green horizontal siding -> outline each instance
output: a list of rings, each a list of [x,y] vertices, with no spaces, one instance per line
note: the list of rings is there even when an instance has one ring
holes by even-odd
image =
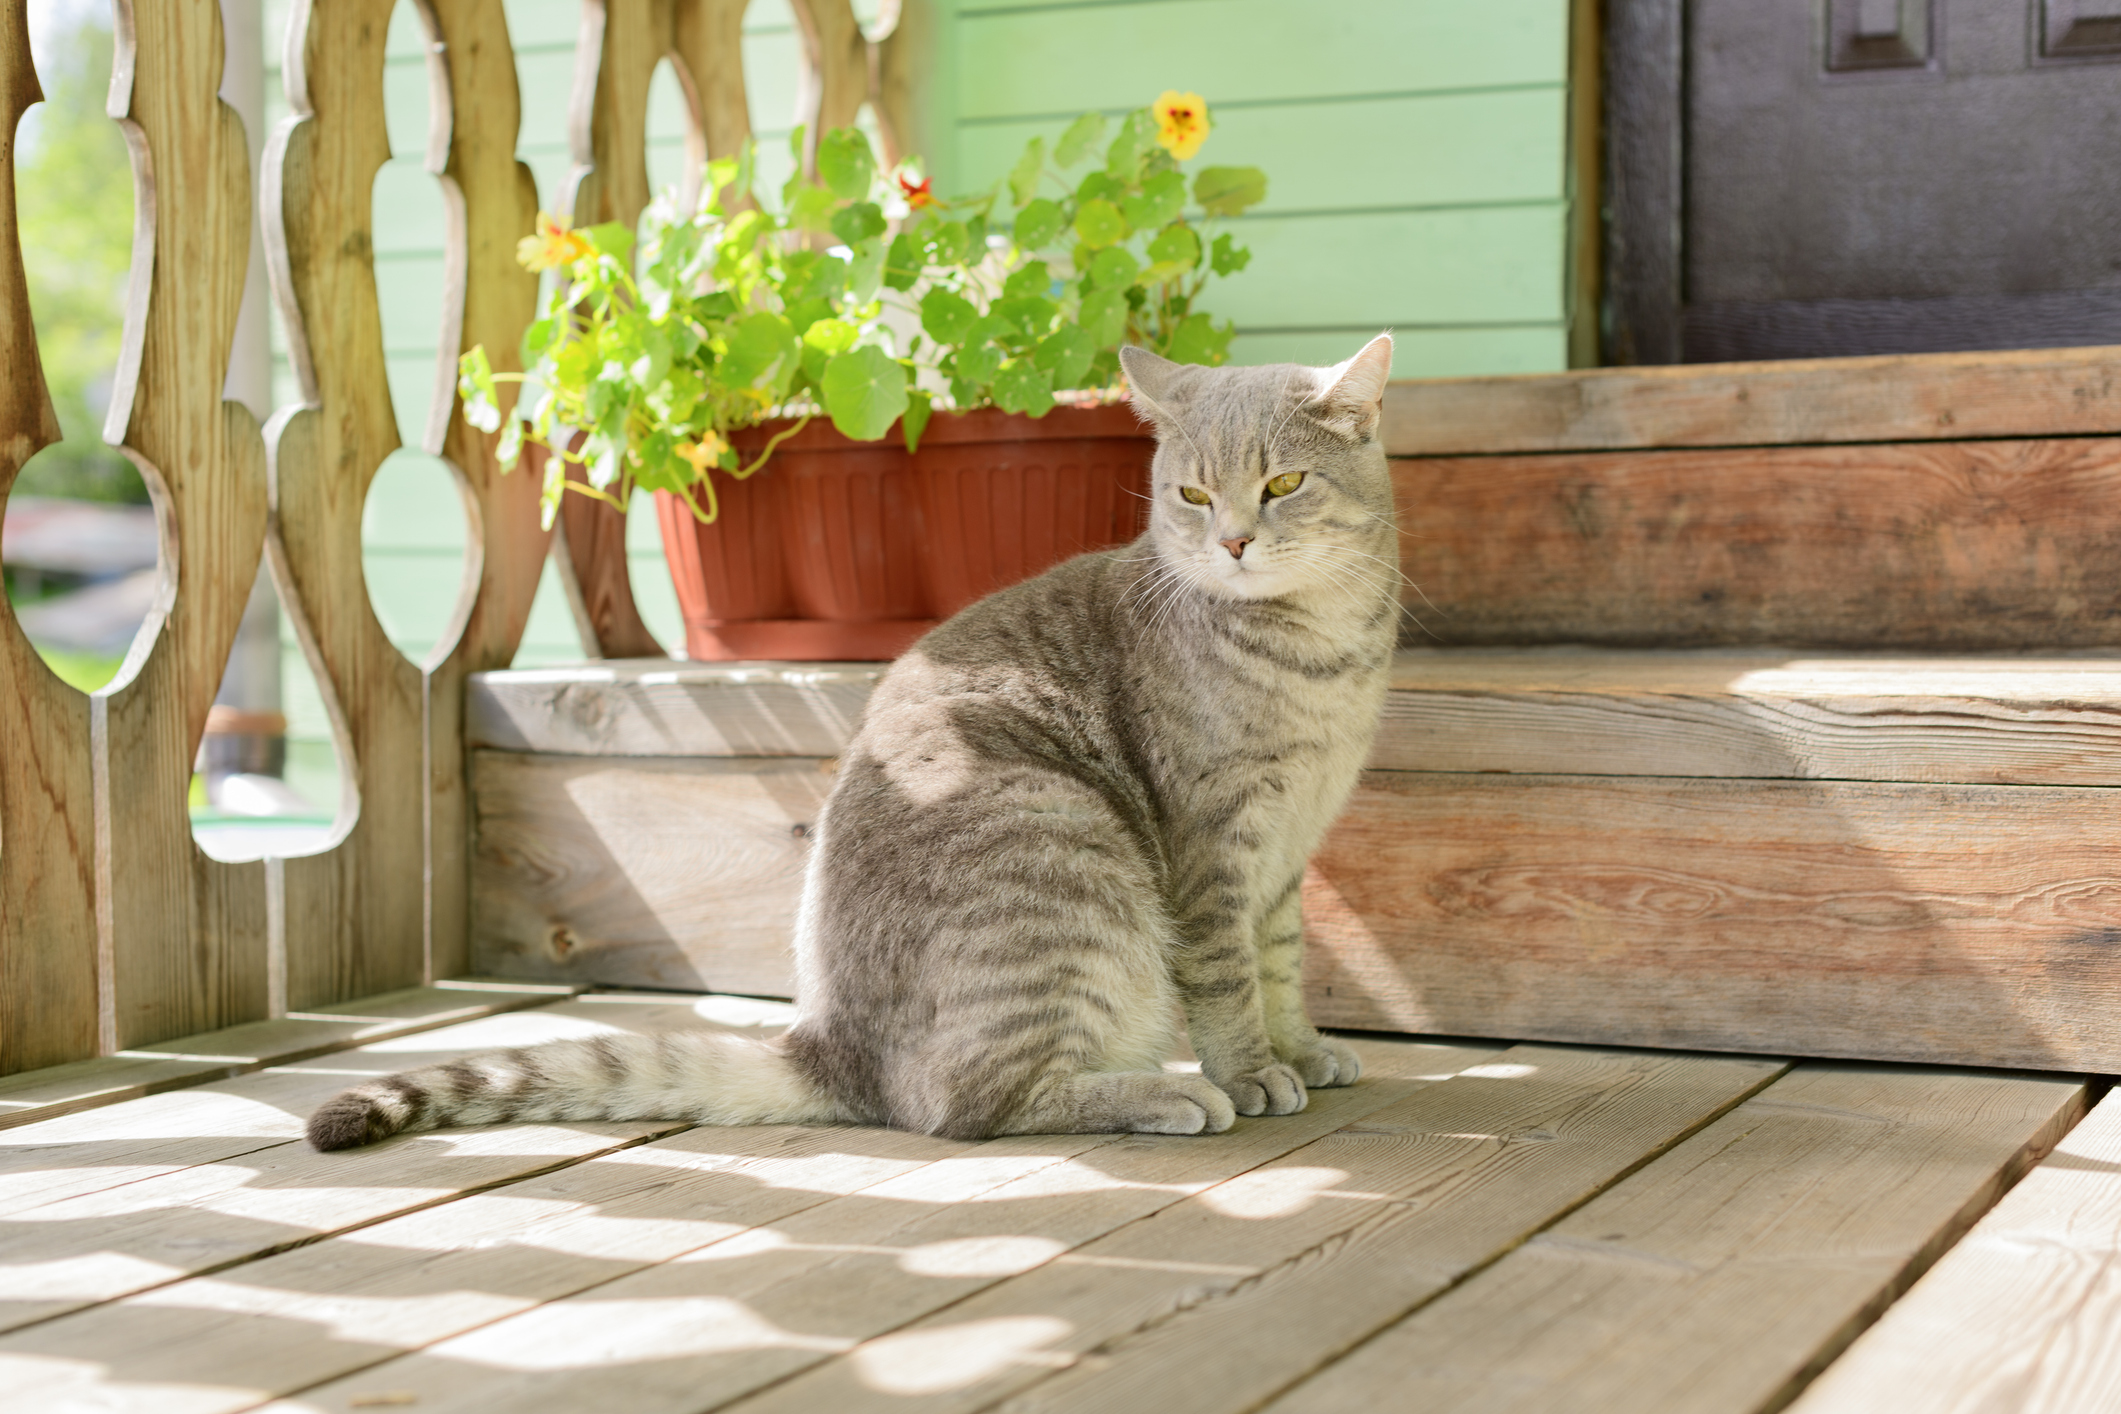
[[[1351,99],[1314,99],[1299,103],[1240,108],[1215,104],[1211,140],[1199,161],[1260,166],[1271,178],[1262,212],[1509,202],[1562,197],[1564,178],[1565,89],[1555,83],[1528,88]],[[1048,118],[963,124],[957,144],[966,186],[981,189],[1005,175],[1032,136],[1052,136],[1058,125]],[[1340,156],[1351,147],[1378,157],[1357,165]]]
[[[1565,0],[1197,0],[1138,0],[1128,4],[998,7],[981,0],[964,0],[957,9],[957,119],[1073,114],[1088,108],[1131,108],[1167,89],[1198,91],[1210,104],[1309,99],[1325,94],[1384,94],[1560,82],[1565,74],[1568,24]]]

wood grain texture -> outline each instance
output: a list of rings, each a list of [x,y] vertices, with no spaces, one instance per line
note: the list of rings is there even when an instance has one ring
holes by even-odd
[[[952,1358],[977,1378],[935,1390],[919,1407],[927,1414],[985,1409],[1006,1398],[1012,1414],[1054,1410],[1164,1410],[1203,1414],[1248,1410],[1508,1250],[1778,1076],[1783,1063],[1674,1055],[1632,1055],[1520,1045],[1226,1184],[1188,1199],[949,1311],[926,1331],[928,1359],[939,1357],[947,1339],[990,1342],[989,1353]],[[779,1402],[778,1409],[912,1407],[872,1380],[840,1379],[834,1404]],[[912,1366],[921,1346],[901,1336],[900,1359]],[[856,1377],[885,1365],[880,1351]]]
[[[1882,654],[1768,652],[1764,650],[1611,650],[1560,648],[1407,650],[1399,653],[1370,765],[1390,770],[1875,780],[1991,784],[2121,785],[2121,658],[1993,656],[1942,659]],[[881,668],[872,664],[718,664],[644,661],[478,674],[467,683],[466,731],[473,744],[511,751],[626,757],[836,755],[846,747]]]
[[[1802,654],[1739,650],[1448,649],[1400,653],[1370,765],[1398,770],[2075,785],[2121,785],[2121,659],[2000,656],[1944,659],[1878,654]]]
[[[0,602],[0,819],[0,1025],[0,1075],[73,1061],[95,1054],[98,1045],[93,801],[89,700],[51,674],[18,625],[10,603]],[[44,382],[19,246],[15,185],[15,134],[23,111],[42,97],[29,50],[25,0],[0,0],[0,360],[9,372],[0,382],[0,509],[21,467],[40,449],[61,440],[61,431]]]
[[[573,985],[459,979],[321,1008],[314,1011],[151,1044],[114,1055],[23,1073],[0,1083],[0,1130],[208,1082],[505,1011],[550,1003],[581,990]]]
[[[1396,457],[1693,447],[1732,447],[2017,437],[2087,436],[2121,434],[2121,349],[2081,348],[1633,368],[1399,382],[1388,385],[1384,423],[1387,451]],[[1666,11],[1678,15],[1670,0],[1609,0],[1616,25],[1633,11]],[[1661,353],[1639,352],[1642,363],[1677,357],[1675,324]],[[1607,277],[1618,292],[1630,277],[1616,264]],[[1676,285],[1664,317],[1676,320]],[[1609,258],[1621,258],[1617,229]]]
[[[1897,1296],[2083,1114],[2086,1088],[2081,1080],[1813,1064],[1800,1068],[1459,1286],[1267,1407],[1275,1414],[1348,1414],[1390,1406],[1434,1411],[1684,1414],[1779,1408]],[[1867,1409],[1948,1409],[1953,1401],[1920,1399],[1904,1384],[1881,1390]]]
[[[426,981],[423,686],[420,671],[395,648],[373,610],[362,569],[361,522],[366,493],[380,465],[400,444],[389,391],[373,263],[371,195],[377,170],[391,157],[383,104],[384,58],[392,0],[358,0],[354,3],[295,4],[285,79],[292,116],[277,129],[265,154],[266,249],[302,402],[274,416],[269,440],[273,514],[271,561],[282,603],[332,715],[347,783],[332,848],[284,862],[288,1004],[303,1009]]]
[[[2121,1105],[2108,1096],[2037,1166],[1791,1406],[1795,1414],[1850,1414],[1888,1408],[1917,1408],[1937,1414],[2060,1414],[2121,1406],[2121,1371],[2113,1335],[2121,1321],[2121,1184]]]
[[[718,664],[644,660],[573,668],[511,670],[477,674],[467,684],[465,731],[470,744],[510,751],[626,757],[703,756],[835,756],[847,745],[883,666],[878,664],[782,663]]]
[[[2121,498],[2121,440],[2104,438],[1428,459],[1395,463],[1402,528],[1402,566],[1421,591],[1407,593],[1409,613],[1442,644],[1581,643],[1652,646],[1764,643],[1937,651],[2112,647],[2121,633],[2121,545],[2103,529]]]
[[[484,433],[465,422],[452,388],[435,406],[449,409],[438,450],[461,478],[479,561],[469,603],[461,606],[461,632],[446,636],[423,670],[426,924],[430,975],[451,976],[468,969],[470,818],[464,734],[464,680],[474,673],[507,665],[520,645],[549,545],[549,534],[539,525],[540,480],[531,467],[505,474],[497,457],[498,432]],[[461,281],[460,324],[440,341],[447,359],[482,345],[496,370],[520,372],[521,333],[535,313],[538,280],[514,260],[515,243],[532,230],[538,203],[533,174],[514,157],[522,116],[515,61],[500,0],[433,0],[432,13],[446,51],[452,121],[441,181],[452,215],[453,276]],[[516,384],[497,384],[503,417],[513,409]]]
[[[615,220],[632,229],[651,196],[646,161],[647,101],[654,70],[670,57],[689,107],[688,168],[704,154],[725,155],[746,137],[740,46],[742,5],[730,0],[584,0],[569,128],[573,169],[558,205],[579,226]],[[610,506],[572,495],[562,502],[562,525],[554,560],[576,614],[586,654],[604,658],[661,657],[664,651],[641,620],[631,589],[624,546],[625,522]]]
[[[473,864],[474,959],[480,971],[491,975],[788,996],[794,991],[790,947],[808,831],[831,783],[828,764],[805,758],[697,760],[603,759],[476,751],[471,765],[477,841]]]
[[[2111,1015],[2121,999],[2121,873],[2114,868],[2115,792],[2097,789],[1426,774],[1370,772],[1318,855],[1306,887],[1309,1009],[1321,1025],[2098,1072],[2121,1066]]]
[[[431,1344],[767,1224],[782,1222],[844,1194],[914,1171],[967,1146],[925,1136],[867,1130],[851,1145],[845,1129],[778,1126],[758,1129],[695,1130],[447,1204],[245,1265],[238,1275],[196,1278],[83,1312],[0,1341],[0,1371],[21,1398],[54,1408],[101,1399],[140,1408],[175,1400],[191,1414],[231,1414]],[[408,1285],[445,1293],[454,1294],[440,1300],[401,1300]],[[378,1371],[356,1376],[363,1391],[394,1375]],[[356,1331],[345,1324],[348,1309],[366,1309]],[[104,1357],[83,1361],[75,1353],[100,1348]],[[609,1245],[617,1228],[628,1230],[622,1245]]]
[[[458,1194],[549,1171],[686,1126],[678,1120],[523,1125],[414,1136],[389,1145],[322,1155],[297,1136],[262,1144],[255,1140],[229,1159],[196,1163],[113,1187],[53,1198],[10,1214],[3,1222],[10,1269],[0,1275],[0,1330],[10,1330],[165,1284],[173,1276],[215,1268],[426,1206]],[[488,1020],[483,1031],[463,1027],[456,1038],[396,1047],[395,1064],[419,1064],[414,1055],[444,1060],[509,1041],[524,1043],[605,1029],[541,1011]],[[299,1131],[300,1114],[279,1115],[284,1128]],[[39,1125],[12,1132],[34,1136]]]
[[[841,1386],[898,1391],[899,1399],[940,1397],[967,1373],[1015,1351],[1008,1340],[958,1342],[952,1311],[1024,1271],[1060,1266],[1080,1272],[1068,1253],[1112,1237],[1319,1139],[1496,1055],[1492,1046],[1372,1042],[1362,1044],[1378,1083],[1323,1094],[1302,1114],[1248,1124],[1208,1145],[1176,1135],[1024,1136],[951,1147],[926,1166],[799,1212],[763,1231],[730,1236],[539,1310],[508,1319],[299,1398],[311,1410],[345,1410],[360,1393],[381,1388],[411,1392],[423,1408],[524,1411],[581,1409],[622,1390],[626,1408],[645,1414],[686,1414],[720,1406],[821,1364],[848,1347],[863,1380],[827,1380],[834,1397],[821,1402],[807,1378],[774,1387],[759,1403],[805,1410],[835,1408]],[[541,1355],[559,1342],[606,1351],[603,1362],[555,1365]],[[841,1129],[841,1154],[873,1152],[869,1130]],[[884,1335],[932,1312],[946,1333],[938,1340],[920,1329]],[[1204,1239],[1190,1251],[1196,1266],[1215,1268],[1218,1256]]]
[[[222,394],[246,272],[252,215],[249,149],[241,119],[217,97],[224,51],[218,6],[119,2],[115,11],[115,64],[108,106],[131,150],[135,188],[135,233],[125,326],[104,435],[138,466],[156,502],[163,533],[164,585],[117,679],[91,699],[98,919],[109,1001],[107,1047],[132,1046],[263,1017],[268,1008],[264,864],[210,861],[192,841],[186,803],[194,759],[262,553],[268,517],[264,449],[253,414]]]

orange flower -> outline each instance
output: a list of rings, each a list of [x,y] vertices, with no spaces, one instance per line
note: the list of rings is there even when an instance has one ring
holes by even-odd
[[[729,444],[717,433],[708,429],[697,442],[690,441],[680,442],[676,448],[677,455],[690,464],[698,475],[705,476],[709,468],[718,466],[720,456]]]
[[[1198,94],[1166,91],[1154,103],[1151,110],[1158,123],[1158,142],[1178,160],[1188,160],[1196,154],[1208,135],[1210,126],[1205,103]]]
[[[536,272],[559,266],[568,265],[593,253],[593,249],[584,236],[568,227],[567,218],[542,211],[538,214],[536,234],[522,238],[517,246],[517,258],[528,270]]]
[[[935,200],[932,194],[932,178],[925,177],[917,183],[913,182],[906,173],[902,172],[896,176],[909,207],[916,210],[934,204]]]

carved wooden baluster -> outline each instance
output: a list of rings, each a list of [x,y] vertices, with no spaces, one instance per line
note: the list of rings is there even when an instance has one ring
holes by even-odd
[[[531,466],[503,475],[494,452],[499,435],[479,432],[464,422],[452,393],[436,402],[447,424],[438,449],[464,477],[473,539],[481,554],[477,593],[456,643],[427,674],[426,770],[430,961],[436,977],[468,970],[469,819],[463,734],[465,674],[509,665],[522,637],[550,539],[539,519],[540,480]],[[535,313],[538,280],[515,261],[515,242],[532,231],[538,198],[530,169],[514,159],[521,113],[516,71],[500,0],[433,0],[433,18],[447,51],[451,124],[441,179],[451,214],[451,280],[461,291],[461,328],[444,332],[444,358],[483,343],[497,371],[520,371],[520,336]],[[496,387],[503,416],[511,414],[517,385]]]
[[[391,643],[373,612],[362,568],[361,519],[367,491],[379,466],[400,444],[387,381],[371,241],[371,196],[375,175],[390,155],[382,93],[386,37],[394,0],[296,0],[290,19],[286,88],[293,115],[273,134],[264,160],[265,245],[304,406],[275,415],[270,443],[273,510],[272,562],[276,585],[329,705],[335,705],[356,799],[341,805],[342,838],[325,853],[285,861],[284,883],[288,1001],[297,1009],[420,983],[425,975],[425,790],[422,674]]]
[[[89,701],[46,669],[0,595],[0,1074],[93,1056],[98,1040]],[[23,111],[43,97],[31,62],[24,0],[0,0],[0,363],[8,372],[0,380],[0,511],[17,472],[35,452],[62,436],[42,375],[19,247],[14,178],[14,134]]]
[[[570,125],[575,165],[561,203],[579,226],[615,220],[633,227],[651,196],[646,164],[646,119],[649,87],[659,61],[669,56],[694,113],[696,126],[688,145],[687,191],[695,191],[698,164],[709,154],[731,154],[749,133],[743,86],[741,48],[742,0],[585,0]],[[562,502],[561,530],[566,552],[558,562],[586,649],[604,657],[655,656],[664,651],[639,619],[625,559],[624,522],[613,509],[572,494]]]
[[[815,177],[819,137],[826,131],[853,124],[872,87],[870,48],[848,0],[789,0],[802,39],[806,65],[799,86],[797,121],[805,125],[803,164],[805,172]]]
[[[926,120],[926,96],[922,91],[929,77],[936,22],[932,0],[899,0],[883,37],[870,44],[870,98],[877,118],[886,166],[894,166],[912,154],[933,160],[929,125]]]
[[[157,501],[164,537],[165,589],[114,685],[92,697],[98,905],[116,1045],[135,1045],[261,1017],[266,1009],[266,898],[264,865],[209,861],[193,842],[186,808],[191,768],[258,565],[267,521],[264,459],[257,421],[245,407],[222,396],[250,247],[251,189],[248,148],[241,120],[217,95],[225,53],[218,5],[118,2],[109,114],[120,121],[134,159],[136,224],[127,317],[105,435],[138,465]]]

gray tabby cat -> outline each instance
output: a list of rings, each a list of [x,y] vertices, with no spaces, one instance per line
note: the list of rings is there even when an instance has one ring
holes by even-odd
[[[688,1032],[556,1042],[417,1070],[350,1088],[314,1114],[308,1136],[320,1150],[357,1146],[403,1130],[503,1121],[674,1118],[715,1125],[856,1122],[968,1139],[1014,1133],[1221,1132],[1239,1115],[1288,1114],[1306,1106],[1306,1086],[1349,1085],[1361,1070],[1354,1052],[1311,1027],[1300,998],[1300,884],[1306,860],[1351,790],[1379,717],[1399,615],[1393,497],[1378,428],[1392,345],[1382,336],[1339,367],[1198,368],[1124,350],[1134,402],[1158,427],[1149,530],[1130,547],[1080,557],[970,607],[922,639],[878,684],[817,825],[797,931],[800,1021],[774,1042]],[[1199,1075],[1164,1071],[1180,1010],[1202,1068]]]

